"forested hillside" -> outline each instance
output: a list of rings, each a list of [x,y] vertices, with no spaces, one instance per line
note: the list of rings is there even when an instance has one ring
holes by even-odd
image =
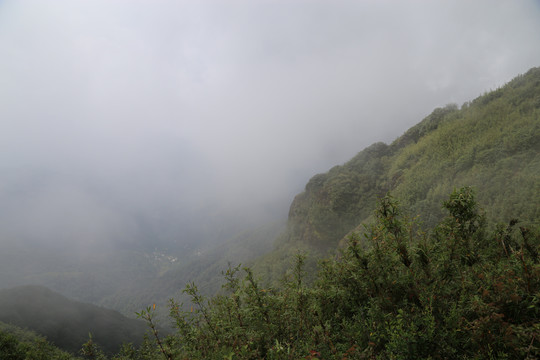
[[[74,354],[78,354],[82,346],[87,340],[90,332],[93,336],[95,341],[99,342],[106,353],[112,354],[118,352],[122,343],[140,343],[146,330],[145,324],[137,320],[127,318],[115,311],[71,300],[46,288],[38,286],[26,286],[9,289],[0,289],[0,321],[6,323],[29,329],[45,337],[55,345]]]
[[[411,217],[416,217],[427,226],[432,226],[442,219],[441,201],[455,188],[467,185],[478,189],[478,199],[491,219],[506,222],[515,217],[525,222],[536,222],[540,217],[540,123],[540,68],[533,68],[523,75],[518,76],[503,87],[485,94],[461,106],[451,105],[436,109],[427,117],[390,144],[376,143],[365,149],[343,165],[334,167],[326,173],[315,175],[307,184],[304,192],[296,196],[290,208],[287,230],[278,240],[276,249],[257,264],[256,268],[262,274],[270,274],[275,279],[279,278],[295,249],[302,249],[317,257],[335,249],[349,232],[361,229],[361,224],[369,220],[378,199],[390,191],[401,203]]]

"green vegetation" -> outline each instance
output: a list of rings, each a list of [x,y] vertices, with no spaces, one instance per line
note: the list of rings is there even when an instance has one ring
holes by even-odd
[[[533,68],[502,87],[461,106],[451,105],[436,109],[422,121],[390,144],[376,143],[365,149],[344,165],[333,167],[328,173],[315,175],[307,184],[304,192],[296,196],[291,206],[287,229],[278,240],[275,249],[257,262],[254,271],[274,281],[278,279],[291,261],[291,254],[298,250],[307,251],[317,257],[323,257],[346,243],[346,237],[352,230],[361,231],[363,224],[370,221],[376,201],[390,191],[409,213],[428,227],[432,227],[445,216],[439,205],[454,188],[468,185],[481,189],[478,200],[484,205],[487,215],[496,222],[507,222],[514,216],[524,221],[535,222],[540,218],[540,117],[540,68]],[[307,266],[313,269],[313,263]]]
[[[66,360],[77,359],[72,355],[59,349],[51,344],[42,336],[40,336],[33,332],[19,328],[15,326],[0,322],[0,358],[4,360]]]
[[[347,246],[335,257],[323,261],[313,283],[305,282],[304,255],[297,254],[295,266],[278,288],[268,288],[258,281],[250,268],[230,267],[224,273],[223,293],[208,299],[200,294],[195,284],[189,283],[184,290],[191,298],[192,306],[187,311],[171,299],[169,310],[175,326],[175,333],[163,338],[155,328],[154,306],[137,314],[150,325],[155,344],[152,348],[147,337],[143,351],[128,347],[115,359],[435,359],[537,359],[540,354],[540,228],[531,229],[515,219],[507,225],[499,225],[491,232],[484,213],[478,207],[472,189],[467,187],[453,192],[444,204],[447,216],[429,232],[425,232],[417,223],[404,216],[396,200],[388,195],[382,198],[374,214],[374,222],[365,227],[363,236],[353,232],[349,237]],[[94,348],[86,352],[101,360],[107,358]]]

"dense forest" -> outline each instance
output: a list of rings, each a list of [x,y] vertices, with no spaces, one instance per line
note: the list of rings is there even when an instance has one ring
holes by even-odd
[[[114,356],[96,337],[89,338],[78,355],[88,358],[141,359],[213,358],[218,359],[327,359],[396,358],[531,359],[540,357],[540,90],[540,68],[534,68],[503,86],[461,106],[451,105],[438,109],[389,145],[379,142],[365,149],[348,162],[312,178],[291,204],[286,230],[276,223],[258,232],[245,233],[207,256],[162,269],[158,278],[131,285],[129,294],[154,294],[156,301],[137,315],[149,324],[148,332],[139,345],[126,345]],[[38,352],[35,347],[54,348],[43,339],[5,325],[1,332],[0,353],[7,359],[24,359]],[[44,358],[67,358],[73,355],[50,350]],[[171,325],[174,331],[166,336],[156,325]],[[164,295],[177,295],[165,306]],[[163,313],[166,308],[170,312],[166,322]],[[217,281],[221,265],[223,278]],[[187,283],[181,295],[177,291]]]

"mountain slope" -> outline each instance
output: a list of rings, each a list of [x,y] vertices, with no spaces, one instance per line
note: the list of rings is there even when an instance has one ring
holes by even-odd
[[[273,252],[263,257],[256,267],[261,273],[276,277],[285,267],[286,259],[297,249],[305,250],[316,256],[332,251],[347,234],[369,219],[378,198],[390,191],[410,211],[409,215],[420,219],[427,227],[437,223],[443,216],[440,203],[454,188],[468,185],[477,188],[478,200],[484,205],[487,215],[496,221],[508,222],[512,216],[527,222],[537,222],[540,217],[540,109],[540,68],[533,68],[497,90],[485,94],[459,108],[456,104],[436,109],[427,117],[389,145],[382,143],[373,144],[343,165],[334,167],[326,173],[315,175],[307,184],[304,192],[296,196],[290,208],[287,230],[280,237]]]
[[[125,342],[140,342],[146,330],[146,325],[141,321],[127,318],[115,311],[71,300],[44,287],[38,286],[24,286],[15,288],[0,290],[0,321],[29,329],[44,336],[57,346],[78,355],[80,348],[88,339],[88,334],[92,333],[93,338],[109,353],[117,352],[120,345]]]

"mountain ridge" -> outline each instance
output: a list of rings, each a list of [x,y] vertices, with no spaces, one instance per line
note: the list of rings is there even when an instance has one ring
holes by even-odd
[[[370,219],[377,200],[389,192],[409,210],[409,216],[416,217],[430,228],[444,217],[440,203],[454,189],[465,185],[478,188],[478,201],[485,205],[488,216],[498,222],[507,222],[514,216],[525,222],[537,221],[540,217],[540,209],[535,204],[540,204],[540,68],[533,68],[496,90],[486,93],[459,107],[453,103],[437,109],[390,144],[379,142],[370,145],[344,164],[335,166],[325,173],[315,175],[307,183],[304,191],[296,196],[292,202],[286,231],[278,239],[273,252],[263,256],[255,267],[262,274],[270,273],[273,282],[279,278],[278,273],[283,272],[291,253],[301,250],[318,257],[333,251],[351,231],[362,231],[362,225]]]
[[[146,325],[141,321],[127,318],[116,311],[70,299],[43,286],[28,285],[7,289],[0,289],[0,322],[14,325],[22,328],[26,328],[46,337],[50,341],[57,346],[72,353],[77,354],[91,333],[93,338],[100,343],[106,353],[116,353],[123,342],[140,343],[146,330]]]

